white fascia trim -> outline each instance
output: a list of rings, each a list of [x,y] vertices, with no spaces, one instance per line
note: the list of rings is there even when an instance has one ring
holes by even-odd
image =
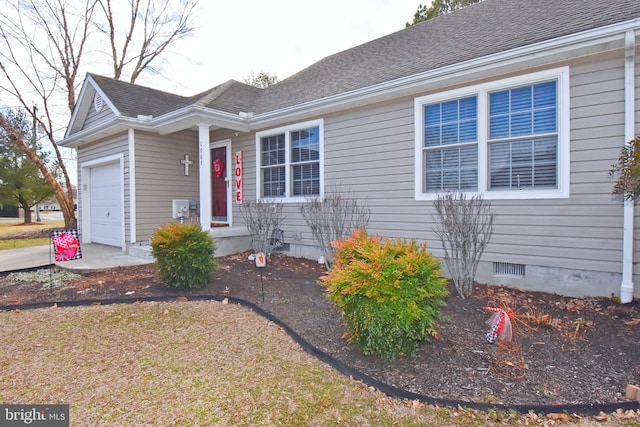
[[[90,82],[96,91],[101,97],[102,98],[104,103],[106,103],[114,114],[115,116],[119,116],[122,114],[121,113],[111,101],[108,96],[104,93],[100,87],[91,76],[88,76],[87,80]]]
[[[400,90],[404,90],[408,93],[415,91],[417,87],[434,84],[441,80],[448,80],[454,78],[459,78],[464,75],[523,61],[529,61],[556,54],[571,49],[578,49],[609,42],[619,41],[627,31],[640,28],[640,17],[634,20],[573,34],[478,58],[368,87],[285,108],[256,115],[251,122],[252,127],[261,127],[268,126],[270,122],[284,119],[287,116],[314,113],[319,114],[330,108],[334,110],[339,105],[361,102],[372,97],[383,99],[384,95],[393,95]]]
[[[85,99],[87,90],[90,85],[101,97],[114,114],[116,116],[120,116],[120,112],[106,95],[95,81],[90,75],[88,75],[84,82],[78,97],[79,102],[77,103],[65,132],[64,138],[66,139],[69,135],[70,130],[73,129],[73,125],[77,119],[77,115],[82,108],[82,104],[87,103],[94,105],[92,100]]]
[[[239,115],[212,109],[197,105],[192,105],[152,119],[151,124],[152,128],[162,134],[173,132],[176,127],[185,128],[184,123],[192,123],[194,126],[202,123],[206,123],[210,126],[217,126],[237,131],[245,132],[249,132],[250,128],[248,123],[250,119],[241,118]]]
[[[100,137],[108,137],[120,132],[126,132],[130,129],[152,131],[154,130],[149,123],[140,121],[141,120],[125,117],[117,117],[114,119],[107,119],[88,129],[86,129],[74,134],[70,137],[64,139],[57,144],[67,148],[77,148],[82,144],[94,141]]]
[[[250,128],[248,123],[249,119],[244,119],[234,114],[213,110],[200,106],[190,106],[150,120],[120,116],[113,118],[109,118],[89,128],[78,132],[60,141],[59,145],[70,148],[76,148],[80,145],[94,140],[101,135],[108,136],[118,132],[123,132],[131,129],[155,132],[163,135],[204,123],[208,126],[217,126],[243,132],[249,132]]]

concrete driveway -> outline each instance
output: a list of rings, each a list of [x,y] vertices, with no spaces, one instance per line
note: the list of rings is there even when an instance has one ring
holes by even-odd
[[[81,247],[83,258],[78,260],[59,262],[55,263],[58,267],[74,271],[85,272],[117,267],[148,264],[153,262],[149,260],[130,256],[119,248],[110,246],[95,244],[83,244]],[[4,272],[23,269],[41,267],[46,267],[54,263],[54,255],[52,245],[46,245],[0,251],[0,272]]]

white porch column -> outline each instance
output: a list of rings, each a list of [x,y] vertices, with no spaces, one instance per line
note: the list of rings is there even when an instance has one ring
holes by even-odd
[[[199,187],[200,209],[200,223],[203,230],[208,231],[211,229],[212,207],[211,172],[211,156],[210,145],[209,126],[204,124],[198,124],[199,136]]]

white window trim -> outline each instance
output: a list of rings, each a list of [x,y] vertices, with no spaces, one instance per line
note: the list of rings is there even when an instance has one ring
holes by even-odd
[[[540,199],[569,198],[570,156],[570,100],[569,67],[562,67],[457,89],[416,98],[414,102],[415,146],[414,160],[415,164],[415,200],[435,200],[440,193],[423,193],[424,171],[423,161],[424,133],[424,105],[463,98],[476,95],[478,104],[477,113],[478,137],[478,192],[464,192],[470,195],[482,195],[484,199],[495,200]],[[557,79],[558,147],[558,188],[550,190],[488,190],[488,93],[511,88],[539,83],[551,79]]]
[[[319,127],[319,166],[320,194],[310,197],[319,198],[324,198],[324,119],[318,119],[284,126],[256,133],[256,201],[266,201],[280,203],[289,203],[302,202],[308,200],[310,196],[291,196],[291,178],[290,174],[291,164],[290,160],[291,152],[290,132],[306,128]],[[262,183],[261,162],[262,158],[261,153],[261,138],[268,137],[277,135],[285,133],[285,196],[276,198],[274,197],[262,197]]]

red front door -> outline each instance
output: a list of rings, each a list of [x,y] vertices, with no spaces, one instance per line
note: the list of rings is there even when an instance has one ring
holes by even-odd
[[[212,179],[212,223],[224,224],[228,224],[227,201],[227,185],[228,181],[227,172],[228,168],[226,147],[220,147],[211,149],[211,159],[212,163],[211,167]]]

